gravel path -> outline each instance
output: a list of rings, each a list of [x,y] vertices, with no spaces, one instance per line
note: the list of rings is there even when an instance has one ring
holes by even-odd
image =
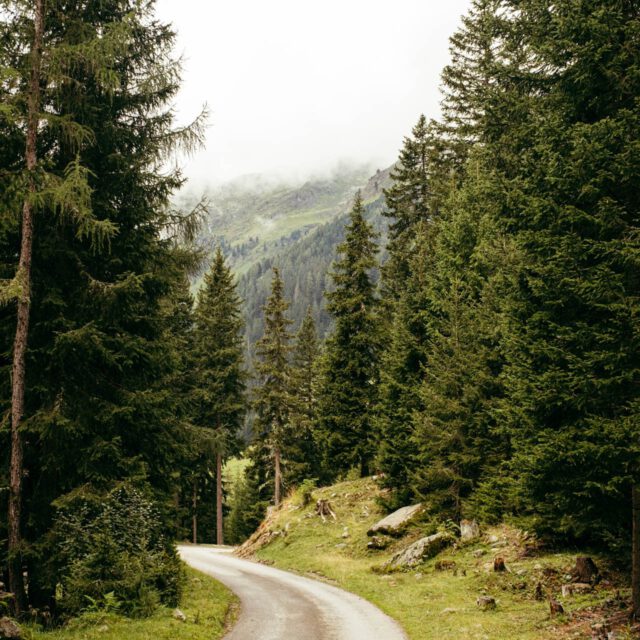
[[[229,549],[195,546],[180,546],[180,556],[192,567],[214,577],[233,591],[241,599],[241,611],[237,623],[227,635],[224,640],[406,640],[406,636],[397,623],[371,604],[358,596],[324,583],[267,566],[234,557]]]

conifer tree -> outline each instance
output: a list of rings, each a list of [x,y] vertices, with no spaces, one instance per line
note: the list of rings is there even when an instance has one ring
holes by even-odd
[[[385,193],[386,208],[383,214],[391,219],[387,249],[388,259],[382,268],[382,303],[385,307],[386,327],[389,337],[381,354],[379,396],[376,418],[377,439],[378,443],[376,459],[378,467],[385,475],[384,484],[396,490],[392,502],[399,504],[405,503],[411,499],[410,471],[413,467],[414,445],[411,440],[413,412],[419,408],[420,402],[418,390],[424,364],[428,319],[424,293],[429,274],[434,231],[434,221],[437,217],[436,180],[438,156],[437,141],[434,136],[433,125],[429,125],[423,114],[412,131],[412,136],[406,138],[397,163],[391,176],[395,183]]]
[[[203,286],[199,293],[195,313],[194,341],[197,382],[194,394],[195,424],[207,431],[216,459],[215,473],[216,479],[216,544],[223,544],[223,498],[222,475],[223,460],[238,451],[237,434],[241,427],[245,411],[244,393],[245,389],[245,373],[243,367],[243,342],[241,334],[244,325],[240,313],[240,300],[236,292],[236,284],[219,246],[211,268],[205,276]]]
[[[84,11],[64,3],[48,3],[42,35],[42,61],[36,147],[35,193],[28,197],[36,214],[33,225],[29,325],[22,436],[26,474],[22,474],[23,533],[20,575],[27,568],[29,602],[39,609],[53,596],[60,571],[50,533],[58,511],[79,500],[99,502],[116,483],[131,479],[146,484],[164,510],[168,507],[184,431],[175,391],[169,388],[176,362],[167,343],[166,301],[194,262],[192,253],[179,247],[183,234],[194,227],[168,206],[168,197],[184,181],[178,172],[159,172],[159,167],[173,149],[198,142],[200,127],[173,130],[173,116],[167,105],[178,88],[179,68],[172,58],[173,32],[153,18],[153,3],[111,1],[87,6]],[[33,65],[22,67],[34,30],[28,3],[11,3],[14,11],[2,12],[3,30],[14,34],[14,40],[2,38],[1,64],[14,70],[2,75],[2,82],[14,83],[1,113],[12,148],[15,133],[28,128],[11,124],[25,122],[25,95],[17,89],[29,86],[28,77]],[[0,260],[4,277],[10,278],[18,268],[15,257],[22,238],[15,218],[1,227]],[[9,306],[1,310],[0,331],[7,352],[15,333],[15,311]],[[7,195],[12,202],[21,185],[28,184],[18,175]],[[8,373],[3,370],[3,402],[9,405]],[[25,156],[3,167],[3,181]],[[162,524],[170,534],[171,517]]]
[[[510,207],[502,210],[501,223],[511,231],[525,259],[510,301],[511,332],[507,344],[508,365],[505,376],[508,398],[503,416],[510,429],[515,456],[510,471],[515,480],[515,502],[545,534],[624,544],[631,536],[632,486],[637,480],[637,405],[640,355],[636,329],[638,281],[638,209],[640,201],[638,165],[630,159],[629,150],[638,146],[638,73],[640,58],[637,47],[628,47],[637,29],[637,7],[613,2],[589,2],[574,7],[534,1],[518,4],[519,22],[532,60],[526,76],[543,74],[545,90],[533,95],[528,106],[529,118],[508,133],[509,154],[504,165],[514,189]]]
[[[324,465],[325,472],[330,478],[356,467],[363,476],[369,472],[374,452],[373,414],[375,409],[378,359],[380,348],[377,311],[378,302],[371,271],[376,267],[376,236],[371,226],[365,219],[361,196],[358,192],[352,208],[344,242],[338,246],[338,258],[333,267],[332,278],[336,289],[327,293],[328,309],[335,320],[335,328],[327,341],[320,383],[319,406],[321,438],[325,456]]]
[[[287,465],[286,478],[289,485],[296,485],[304,480],[316,477],[319,472],[319,454],[317,450],[315,429],[317,418],[317,362],[319,355],[319,346],[311,308],[309,308],[298,333],[292,351],[290,390],[290,423],[292,432],[295,436],[287,450]]]
[[[414,430],[413,413],[422,407],[419,390],[425,365],[430,318],[427,283],[431,275],[433,258],[432,239],[434,227],[423,223],[416,227],[416,246],[408,264],[409,273],[405,284],[390,307],[390,316],[387,341],[380,356],[378,398],[375,420],[377,445],[376,450],[376,466],[384,475],[383,484],[395,490],[389,506],[403,505],[409,502],[414,494],[410,478],[416,464],[415,455],[415,445],[412,436]]]
[[[84,65],[93,65],[97,75],[103,74],[108,63],[105,54],[116,51],[124,45],[124,33],[115,29],[100,39],[79,43],[65,34],[61,37],[51,25],[44,23],[48,15],[43,0],[32,3],[13,0],[2,3],[2,32],[8,37],[0,54],[0,74],[5,84],[2,118],[11,127],[24,130],[24,155],[19,163],[21,170],[13,166],[13,177],[9,179],[9,190],[21,210],[11,212],[15,221],[19,222],[20,249],[14,276],[3,283],[0,299],[4,304],[16,302],[16,324],[12,350],[11,395],[11,439],[10,490],[8,514],[9,586],[13,593],[16,613],[20,613],[26,606],[21,564],[24,457],[22,431],[25,408],[27,347],[29,341],[33,282],[34,236],[36,232],[35,215],[45,209],[51,217],[68,221],[74,225],[78,237],[90,238],[97,248],[116,231],[111,221],[97,219],[91,210],[88,172],[77,159],[70,158],[64,168],[57,170],[50,168],[51,153],[44,157],[41,138],[50,135],[64,148],[76,154],[91,136],[91,131],[75,120],[73,112],[65,109],[46,110],[51,91],[63,91],[71,66],[82,60]],[[67,9],[67,15],[79,20]],[[48,95],[43,95],[43,87],[47,89]]]
[[[279,506],[281,501],[283,480],[282,473],[282,455],[290,425],[290,371],[289,356],[291,351],[289,328],[291,322],[286,315],[288,305],[283,296],[284,285],[278,269],[274,267],[270,296],[264,308],[265,331],[263,336],[257,345],[258,360],[256,366],[258,385],[254,392],[254,405],[256,412],[254,431],[257,447],[258,462],[264,464],[268,460],[273,469],[273,497],[275,506]]]
[[[415,244],[417,227],[421,224],[426,225],[433,217],[433,206],[430,200],[430,172],[434,152],[432,135],[425,116],[421,115],[412,132],[411,137],[406,137],[397,162],[390,175],[394,185],[384,191],[386,209],[382,212],[390,219],[387,248],[388,258],[382,269],[384,292],[383,298],[395,301],[405,286],[410,273],[409,263]]]

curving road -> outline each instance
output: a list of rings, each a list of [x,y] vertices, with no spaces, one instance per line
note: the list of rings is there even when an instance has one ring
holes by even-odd
[[[194,546],[180,546],[179,550],[182,558],[192,567],[214,577],[236,593],[241,601],[241,611],[238,621],[231,631],[225,636],[225,640],[406,640],[406,635],[395,622],[370,603],[355,595],[324,583],[259,564],[234,557],[229,549]]]

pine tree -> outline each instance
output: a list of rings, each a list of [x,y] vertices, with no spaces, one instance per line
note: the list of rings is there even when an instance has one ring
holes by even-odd
[[[256,366],[258,385],[254,392],[254,406],[257,414],[254,425],[254,435],[257,445],[257,461],[263,465],[268,459],[273,469],[273,496],[275,505],[280,506],[282,491],[282,453],[287,440],[290,422],[290,371],[289,356],[291,348],[288,328],[292,322],[286,316],[288,305],[283,296],[284,285],[278,269],[274,267],[270,296],[264,308],[265,331],[263,336],[257,345],[258,360]]]
[[[499,206],[500,193],[490,170],[485,165],[480,151],[470,154],[461,188],[453,190],[443,205],[432,247],[431,266],[424,291],[429,330],[425,346],[423,376],[419,386],[420,406],[413,414],[414,429],[412,437],[416,463],[411,475],[414,491],[436,511],[455,520],[463,515],[466,500],[484,476],[491,475],[507,455],[495,424],[495,407],[502,393],[500,374],[502,369],[501,338],[501,310],[494,289],[501,291],[501,274],[506,271],[505,258],[498,249],[503,245],[490,217]]]
[[[382,213],[391,220],[389,225],[387,246],[388,258],[382,269],[384,292],[383,298],[395,301],[405,286],[410,273],[409,264],[415,246],[416,232],[419,225],[428,223],[433,218],[433,204],[430,197],[430,180],[431,164],[435,153],[433,137],[425,116],[421,115],[412,132],[411,137],[406,137],[397,162],[390,175],[394,185],[384,191],[386,208]]]
[[[622,545],[629,539],[632,486],[637,480],[637,392],[640,373],[636,322],[638,291],[638,210],[640,203],[638,167],[629,157],[629,150],[638,147],[638,73],[640,58],[637,48],[629,47],[637,28],[637,9],[630,4],[589,2],[573,7],[533,1],[517,6],[535,72],[544,71],[545,89],[530,100],[528,120],[509,131],[508,169],[512,196],[510,207],[502,212],[501,223],[511,231],[525,259],[510,302],[511,332],[507,344],[508,365],[505,376],[509,400],[503,415],[513,437],[514,459],[510,471],[515,478],[514,497],[523,512],[546,534]]]
[[[178,172],[160,172],[158,168],[173,148],[198,142],[198,127],[175,131],[168,103],[178,89],[179,69],[170,54],[174,36],[169,28],[153,19],[153,4],[113,1],[88,6],[84,12],[62,3],[48,4],[43,32],[43,64],[37,140],[36,195],[30,200],[38,214],[34,219],[24,417],[20,431],[24,444],[23,504],[21,560],[27,568],[29,603],[39,609],[52,597],[62,568],[50,534],[59,512],[81,501],[98,502],[117,484],[128,480],[146,485],[164,514],[170,510],[174,476],[184,439],[184,426],[175,391],[169,387],[177,361],[169,344],[165,303],[194,262],[193,253],[179,246],[183,233],[194,229],[189,220],[169,208],[168,197],[184,181]],[[14,260],[21,240],[15,215],[14,224],[3,224],[0,240],[0,260],[4,277],[10,278],[18,267]],[[2,65],[21,69],[27,40],[2,40]],[[3,111],[12,150],[16,128],[8,120],[23,120],[24,95],[15,92],[15,103]],[[18,21],[6,31],[34,36],[30,10],[5,13],[1,17]],[[15,311],[8,306],[1,311],[0,330],[5,353],[15,330]],[[3,369],[3,404],[9,405],[9,371]],[[15,202],[21,177],[12,181],[6,198]],[[173,517],[162,520],[169,536]],[[16,163],[2,169],[15,170]]]
[[[380,339],[376,312],[378,303],[371,271],[376,267],[377,248],[373,229],[365,219],[362,201],[359,192],[353,204],[344,242],[338,246],[338,259],[334,265],[332,275],[335,290],[327,293],[328,309],[335,320],[335,328],[327,341],[321,376],[319,404],[321,439],[325,454],[324,469],[327,476],[332,477],[356,467],[363,476],[368,473],[374,455],[374,440],[373,417],[376,399],[377,368]]]
[[[416,230],[416,245],[408,267],[409,271],[406,283],[391,306],[387,341],[380,357],[378,395],[378,402],[375,419],[377,444],[376,451],[376,466],[384,475],[383,485],[395,490],[388,506],[400,506],[408,503],[414,494],[410,480],[411,473],[415,467],[415,445],[412,436],[414,430],[413,414],[422,407],[419,390],[425,364],[430,320],[427,282],[431,275],[433,256],[433,225],[420,224]]]
[[[297,335],[292,352],[290,387],[290,421],[291,431],[295,436],[287,450],[287,458],[286,481],[291,486],[297,485],[304,480],[316,477],[319,472],[319,453],[317,449],[315,429],[317,418],[317,363],[319,355],[319,346],[311,308],[309,308]]]
[[[437,217],[437,182],[438,150],[433,128],[422,115],[410,136],[406,138],[395,168],[391,175],[394,185],[385,191],[386,208],[384,214],[391,219],[387,249],[388,259],[382,268],[382,303],[384,307],[389,338],[381,354],[379,394],[376,423],[378,445],[376,459],[378,467],[385,475],[384,484],[394,489],[393,505],[409,502],[412,493],[409,477],[413,464],[414,445],[411,440],[413,414],[420,406],[418,389],[425,360],[425,344],[428,331],[424,295],[432,257],[434,222]]]
[[[223,544],[223,522],[222,467],[224,458],[237,453],[239,447],[237,437],[245,414],[245,373],[243,367],[243,342],[241,334],[244,325],[240,313],[240,302],[233,277],[219,246],[211,268],[205,276],[203,286],[199,293],[195,313],[194,343],[197,384],[193,395],[195,416],[194,423],[210,433],[209,439],[216,458],[216,544]]]
[[[115,51],[124,44],[124,34],[117,30],[104,34],[102,42],[96,38],[88,42],[79,43],[65,33],[62,37],[46,23],[47,14],[42,0],[30,4],[18,0],[2,3],[2,33],[8,37],[0,54],[0,75],[8,80],[9,90],[4,93],[2,118],[12,128],[25,130],[24,155],[18,164],[22,165],[22,172],[12,165],[13,175],[8,182],[14,205],[20,203],[20,214],[13,210],[14,220],[19,221],[20,249],[14,276],[3,283],[0,298],[4,304],[15,301],[17,318],[12,351],[11,394],[11,439],[10,490],[8,514],[9,585],[15,596],[15,611],[19,615],[25,606],[25,593],[22,576],[22,538],[21,525],[23,506],[24,445],[21,430],[27,409],[25,404],[27,359],[33,290],[34,239],[36,232],[35,215],[44,211],[52,218],[65,219],[74,225],[78,237],[91,238],[95,250],[115,232],[115,226],[109,221],[97,219],[91,210],[87,169],[76,159],[71,159],[58,171],[48,166],[53,154],[43,154],[42,138],[52,135],[47,145],[50,149],[56,143],[76,154],[92,133],[74,119],[74,113],[65,108],[47,111],[49,93],[63,90],[69,68],[82,57],[84,64],[93,66],[99,76],[105,69],[105,53],[107,49]]]

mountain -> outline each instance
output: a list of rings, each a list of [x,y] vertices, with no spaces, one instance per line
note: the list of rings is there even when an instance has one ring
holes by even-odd
[[[206,193],[211,213],[202,230],[199,243],[209,256],[220,243],[238,279],[238,291],[243,300],[246,325],[247,355],[251,363],[255,343],[263,332],[262,309],[270,289],[272,266],[280,267],[285,284],[285,294],[291,305],[290,316],[294,323],[292,329],[296,331],[308,307],[312,308],[320,337],[324,337],[330,329],[331,321],[324,308],[323,292],[331,284],[328,274],[338,244],[342,241],[348,214],[355,192],[359,189],[363,197],[367,217],[381,234],[381,245],[385,242],[386,222],[381,214],[384,204],[383,189],[390,185],[390,167],[373,173],[369,167],[348,168],[343,166],[328,178],[310,180],[299,185],[286,185],[257,175],[243,178]]]

